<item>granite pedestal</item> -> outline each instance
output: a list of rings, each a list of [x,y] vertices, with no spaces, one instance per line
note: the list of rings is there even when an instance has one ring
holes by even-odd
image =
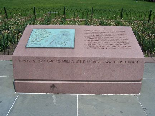
[[[140,93],[142,77],[143,77],[144,63],[144,58],[143,54],[133,33],[131,27],[123,26],[71,26],[37,25],[30,25],[26,27],[26,28],[15,50],[12,58],[13,60],[14,82],[16,92],[37,93],[60,93],[83,94],[136,94]],[[64,47],[62,48],[58,46],[50,47],[27,47],[28,42],[32,32],[37,29],[41,29],[46,31],[48,29],[74,29],[75,31],[74,45],[70,47]],[[68,43],[62,43],[66,45]]]

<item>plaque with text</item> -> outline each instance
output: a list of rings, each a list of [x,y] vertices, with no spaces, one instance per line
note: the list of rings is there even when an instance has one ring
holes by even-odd
[[[75,29],[33,29],[30,36],[27,44],[26,47],[46,47],[63,48],[74,48],[75,33]]]

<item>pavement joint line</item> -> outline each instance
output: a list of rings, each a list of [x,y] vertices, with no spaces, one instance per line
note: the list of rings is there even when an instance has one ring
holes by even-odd
[[[25,93],[15,92],[15,94],[20,94],[18,95],[22,94],[20,95],[24,94],[26,95],[33,94],[31,95],[35,94],[39,94],[37,95],[42,94],[46,94],[53,95],[57,95],[59,94],[47,93]],[[65,95],[77,96],[77,94],[62,94]],[[89,94],[88,93],[88,95],[89,95]]]
[[[52,96],[54,105],[56,105],[56,97],[54,93]]]
[[[0,78],[9,77],[4,75],[3,75],[1,76],[0,77]]]
[[[144,107],[142,103],[140,101],[138,96],[136,96],[137,99],[142,109],[146,116],[148,116],[147,112],[146,111],[146,107]]]
[[[102,95],[105,96],[103,95],[108,96],[113,96],[114,95],[123,96],[121,95],[125,96],[123,95],[131,96],[140,95],[140,93],[138,94],[77,94],[80,95],[86,96],[91,95],[91,96],[98,95]]]
[[[155,78],[142,78],[145,80],[155,79]]]
[[[138,94],[100,94],[104,96],[104,95],[109,96],[117,95],[118,96],[131,96],[140,95],[140,93]]]
[[[20,95],[17,95],[14,101],[7,114],[5,115],[8,116],[11,110],[14,106],[15,103],[19,96]]]
[[[26,94],[24,95],[33,94],[49,94],[53,95],[53,93],[23,93],[15,92],[15,94]]]
[[[78,93],[77,96],[77,116],[78,116],[78,106],[79,108],[78,103]]]
[[[68,95],[75,96],[79,95],[83,96],[81,95],[85,96],[92,95],[90,96],[99,95],[104,95],[102,96],[106,95],[104,96],[110,96],[114,95],[123,96],[121,95],[125,96],[123,95],[131,96],[140,95],[140,93],[138,94],[65,94],[63,95]],[[49,94],[53,95],[53,94],[54,93],[23,93],[15,92],[15,94]],[[56,95],[58,94],[54,94],[55,95]]]

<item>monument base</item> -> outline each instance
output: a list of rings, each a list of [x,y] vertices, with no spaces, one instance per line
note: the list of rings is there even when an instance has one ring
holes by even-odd
[[[15,81],[14,84],[15,84],[16,92],[29,93],[53,93],[60,94],[58,93],[73,94],[138,94],[140,93],[141,85],[143,83],[139,82],[93,82],[75,81]]]

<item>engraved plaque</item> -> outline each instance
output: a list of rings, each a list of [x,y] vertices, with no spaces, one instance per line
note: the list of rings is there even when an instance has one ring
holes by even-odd
[[[75,30],[76,29],[33,29],[30,36],[27,44],[26,47],[48,47],[63,48],[74,48],[75,31]]]

